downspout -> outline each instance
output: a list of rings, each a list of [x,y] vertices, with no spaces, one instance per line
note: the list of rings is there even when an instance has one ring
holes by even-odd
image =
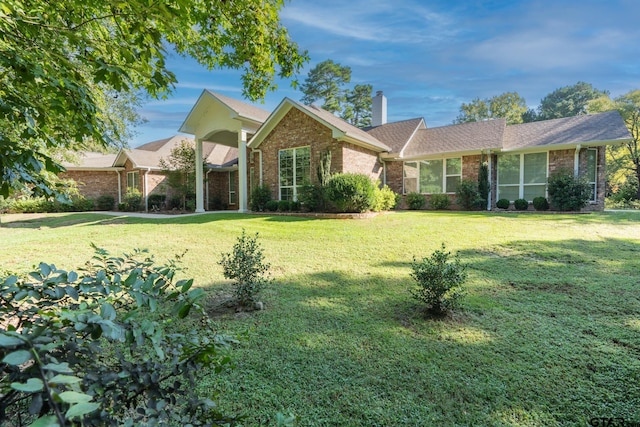
[[[148,174],[150,171],[150,167],[148,167],[144,174],[144,185],[145,205],[145,212],[148,212]]]
[[[118,204],[120,204],[122,203],[122,199],[121,182],[121,176],[120,172],[122,171],[116,171],[118,179]]]
[[[581,147],[581,146],[579,143],[576,147],[576,149],[574,157],[574,177],[576,177],[576,179],[579,175],[579,158]]]
[[[209,177],[208,179],[209,174],[211,171],[212,170],[208,168],[205,175],[205,181],[206,185],[205,189],[206,199],[206,207],[209,208]],[[207,210],[206,208],[205,211]]]
[[[487,156],[488,160],[487,159],[488,167],[488,174],[489,188],[487,204],[487,210],[491,212],[492,202],[492,190],[493,186],[492,177],[492,161],[491,150],[488,150]]]

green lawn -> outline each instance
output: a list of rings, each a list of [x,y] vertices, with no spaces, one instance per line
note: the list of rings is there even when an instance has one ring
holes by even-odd
[[[276,284],[264,293],[265,311],[236,315],[231,312],[215,318],[221,332],[247,332],[247,338],[233,351],[237,369],[219,375],[203,372],[199,386],[204,394],[220,393],[218,400],[223,412],[249,414],[248,425],[271,424],[277,411],[298,415],[300,426],[420,426],[433,425],[522,426],[587,425],[591,417],[619,417],[640,423],[640,214],[635,212],[581,215],[396,212],[364,220],[324,220],[289,217],[219,214],[159,219],[117,218],[96,214],[60,214],[37,218],[6,215],[2,217],[0,269],[23,272],[41,260],[66,268],[76,268],[91,256],[90,242],[116,253],[144,246],[162,260],[185,250],[185,276],[194,277],[198,285],[210,290],[210,298],[228,289],[217,263],[221,252],[229,251],[243,228],[250,233],[259,232]],[[461,260],[469,265],[468,295],[461,310],[444,320],[425,320],[407,291],[411,259],[428,255],[443,243],[461,255]]]

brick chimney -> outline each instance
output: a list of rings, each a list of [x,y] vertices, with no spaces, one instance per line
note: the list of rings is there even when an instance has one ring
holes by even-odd
[[[387,123],[387,100],[382,91],[377,91],[376,96],[372,98],[372,126],[379,126]]]

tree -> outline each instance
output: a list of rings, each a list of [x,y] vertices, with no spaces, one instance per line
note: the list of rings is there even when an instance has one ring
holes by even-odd
[[[460,113],[453,123],[460,123],[475,122],[490,119],[501,118],[505,118],[508,124],[517,124],[523,122],[523,116],[527,111],[526,101],[516,92],[507,92],[490,98],[483,99],[477,98],[468,104],[463,103],[460,108]]]
[[[304,95],[301,101],[309,105],[317,101],[322,100],[322,108],[334,114],[341,112],[343,105],[346,100],[346,93],[342,86],[351,81],[351,69],[347,66],[342,66],[329,59],[318,64],[310,71],[301,88]]]
[[[356,85],[350,92],[349,90],[346,96],[346,104],[341,117],[356,127],[364,128],[371,125],[372,113],[372,85],[365,84],[363,85]]]
[[[51,154],[52,150],[72,149],[89,140],[108,146],[121,131],[109,124],[107,108],[110,94],[145,94],[154,98],[167,97],[176,82],[176,76],[166,67],[165,58],[170,50],[193,58],[210,69],[228,67],[243,70],[243,95],[253,100],[264,97],[266,91],[275,89],[274,77],[289,78],[297,72],[308,58],[289,37],[278,16],[284,0],[242,0],[210,3],[191,0],[177,0],[170,2],[139,0],[112,2],[77,0],[37,1],[5,0],[0,5],[0,194],[6,197],[10,192],[28,187],[41,194],[53,195],[56,189],[49,177],[63,169]]]
[[[611,185],[612,181],[620,185],[629,179],[629,174],[633,175],[634,179],[640,182],[640,90],[633,90],[612,100],[608,95],[604,95],[589,102],[587,108],[588,112],[593,113],[614,110],[618,110],[623,118],[632,137],[631,141],[618,146],[607,146],[608,161],[613,167],[608,169],[608,179]],[[636,198],[640,200],[640,185],[636,194]]]
[[[559,118],[570,117],[587,113],[588,102],[608,94],[608,92],[596,89],[590,84],[583,82],[579,82],[574,85],[562,87],[550,93],[541,100],[538,110],[538,120],[545,120]]]
[[[196,161],[195,148],[194,143],[186,139],[181,141],[178,145],[171,149],[170,153],[167,159],[161,158],[159,163],[164,172],[167,176],[168,184],[177,194],[181,198],[182,204],[182,209],[186,211],[187,199],[194,200],[196,187],[195,174],[195,167]]]

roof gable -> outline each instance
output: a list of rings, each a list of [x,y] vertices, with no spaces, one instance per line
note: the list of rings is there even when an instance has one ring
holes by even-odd
[[[319,107],[313,105],[309,106],[299,103],[289,98],[284,98],[283,100],[259,129],[247,145],[252,148],[257,148],[292,108],[295,108],[327,127],[332,131],[332,135],[336,140],[348,142],[363,146],[372,149],[377,152],[390,151],[390,147],[385,144],[366,132],[348,123],[342,119],[327,111]]]
[[[403,150],[419,129],[425,129],[426,125],[423,118],[416,118],[407,120],[389,123],[374,127],[369,127],[362,129],[385,144],[390,147],[392,152],[399,153],[403,151]]]

